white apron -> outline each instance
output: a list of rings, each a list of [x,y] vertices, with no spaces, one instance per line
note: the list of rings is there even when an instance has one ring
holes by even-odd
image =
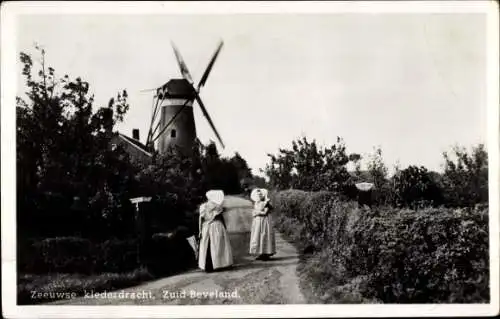
[[[222,222],[214,217],[218,214],[216,206],[209,202],[210,203],[203,204],[200,208],[200,215],[202,219],[201,239],[200,239],[198,264],[199,268],[205,270],[207,265],[206,264],[208,247],[210,249],[210,255],[213,267],[213,269],[223,268],[233,265],[233,260],[232,251],[228,233]]]
[[[273,228],[272,217],[269,213],[264,215],[263,211],[265,203],[263,202],[257,202],[254,207],[254,211],[253,213],[254,217],[252,222],[250,242],[249,253],[255,255],[273,255],[276,253],[275,234]]]

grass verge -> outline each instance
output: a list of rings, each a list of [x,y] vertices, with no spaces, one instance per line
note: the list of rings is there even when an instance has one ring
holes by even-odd
[[[367,303],[372,304],[381,302],[375,299],[365,299],[359,292],[359,285],[364,283],[364,278],[357,278],[346,283],[343,278],[341,264],[332,264],[327,255],[326,251],[314,252],[308,252],[307,249],[299,239],[294,237],[290,232],[284,231],[280,231],[283,238],[299,250],[299,262],[297,266],[297,276],[299,279],[299,287],[308,304],[356,304]]]
[[[69,274],[67,273],[43,274],[20,274],[18,280],[17,305],[30,305],[50,302],[82,296],[87,292],[93,291],[94,292],[110,291],[133,286],[155,278],[144,268],[140,268],[131,272],[123,273],[104,273],[96,275]]]

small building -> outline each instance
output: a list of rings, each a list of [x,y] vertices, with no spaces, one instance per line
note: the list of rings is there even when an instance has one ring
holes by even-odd
[[[350,172],[351,177],[354,183],[353,191],[352,196],[357,199],[357,202],[361,205],[366,205],[371,207],[376,198],[376,193],[377,189],[372,181],[373,179],[368,171],[359,171],[357,172]]]
[[[358,203],[361,205],[367,205],[371,207],[374,198],[372,197],[374,196],[373,192],[375,189],[375,185],[372,183],[367,182],[363,182],[361,183],[356,183],[355,186],[357,188],[358,192]]]
[[[132,161],[137,163],[148,164],[152,164],[153,154],[152,150],[139,141],[139,129],[134,129],[132,133],[133,137],[132,138],[123,134],[119,132],[114,133],[113,137],[111,139],[110,143],[110,147],[113,149],[119,145],[129,154]]]

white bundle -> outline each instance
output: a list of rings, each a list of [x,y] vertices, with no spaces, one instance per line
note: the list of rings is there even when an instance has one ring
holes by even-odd
[[[364,191],[368,191],[375,187],[373,183],[362,182],[364,183],[359,183],[355,184],[356,188],[359,190]]]
[[[198,255],[199,251],[198,243],[195,236],[193,234],[193,236],[186,238],[188,242],[191,246],[194,251],[196,260],[198,259]]]

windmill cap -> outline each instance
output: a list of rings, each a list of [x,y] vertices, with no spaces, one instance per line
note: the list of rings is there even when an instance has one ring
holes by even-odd
[[[192,86],[187,80],[183,79],[172,79],[167,82],[165,86],[167,91],[170,96],[185,97],[194,97],[193,90],[194,90]]]

